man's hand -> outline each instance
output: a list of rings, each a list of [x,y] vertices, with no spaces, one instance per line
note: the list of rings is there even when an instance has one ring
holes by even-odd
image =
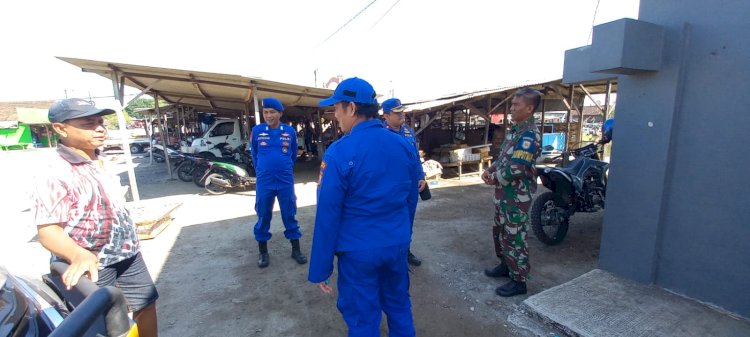
[[[425,180],[420,180],[418,184],[419,188],[419,192],[422,192],[425,188],[427,184],[427,181]]]
[[[87,272],[92,281],[96,282],[98,279],[98,270],[99,264],[97,256],[93,253],[77,245],[63,230],[62,224],[51,224],[47,225],[41,225],[37,227],[40,243],[53,254],[68,262],[70,266],[62,277],[62,279],[67,289],[70,289],[77,284],[81,276]]]
[[[485,170],[481,176],[481,177],[485,184],[490,185],[496,185],[496,179],[494,173],[490,172],[489,170]]]
[[[98,279],[98,272],[99,262],[97,256],[87,250],[81,248],[79,253],[70,261],[70,266],[62,276],[63,282],[68,290],[77,284],[81,276],[88,273],[90,279],[95,283]]]
[[[325,281],[317,284],[317,287],[323,292],[327,294],[330,294],[332,291],[332,289],[329,284],[331,282],[328,280]]]

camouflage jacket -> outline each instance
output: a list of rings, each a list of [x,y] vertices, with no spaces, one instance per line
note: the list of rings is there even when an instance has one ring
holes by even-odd
[[[521,202],[531,201],[530,195],[535,193],[537,185],[534,164],[541,152],[541,135],[536,125],[534,117],[526,121],[513,125],[507,134],[501,146],[497,161],[492,164],[489,170],[495,177],[497,181],[495,197],[495,202],[515,200]]]

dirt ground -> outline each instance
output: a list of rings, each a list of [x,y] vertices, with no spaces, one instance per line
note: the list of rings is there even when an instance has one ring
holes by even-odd
[[[335,305],[336,293],[327,296],[306,280],[307,265],[297,265],[290,257],[290,246],[283,236],[283,228],[276,208],[272,225],[273,237],[269,243],[271,263],[267,269],[257,269],[257,247],[252,235],[252,226],[255,222],[253,191],[241,191],[221,196],[209,195],[191,183],[170,179],[163,165],[148,165],[148,158],[136,158],[140,193],[144,203],[181,203],[170,226],[154,239],[141,242],[143,253],[161,296],[158,302],[160,332],[161,336],[346,336],[346,327]],[[602,213],[577,214],[572,218],[569,234],[561,244],[551,247],[543,245],[530,232],[528,236],[532,269],[528,295],[506,298],[497,297],[493,290],[508,279],[490,279],[483,274],[483,269],[496,264],[491,237],[492,214],[491,187],[480,184],[478,176],[460,179],[443,179],[438,186],[432,186],[432,200],[419,203],[414,229],[412,251],[423,260],[422,266],[411,268],[411,291],[414,317],[418,336],[554,336],[560,332],[526,318],[518,305],[527,297],[570,280],[596,267],[600,241]],[[37,277],[46,270],[47,255],[33,237],[28,201],[21,192],[3,194],[3,214],[9,214],[6,234],[0,241],[0,262],[13,272]],[[303,232],[302,247],[308,255],[315,214],[315,197],[318,163],[301,161],[295,167],[298,202],[298,219]],[[19,178],[10,183],[10,188],[23,192],[30,174],[23,166],[3,165],[0,174]],[[1,162],[38,163],[45,150],[0,155]],[[116,170],[123,171],[122,156],[111,155],[108,163]],[[384,335],[387,330],[384,318],[381,328]]]

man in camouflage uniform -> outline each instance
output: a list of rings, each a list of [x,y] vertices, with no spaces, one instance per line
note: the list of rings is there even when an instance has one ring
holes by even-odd
[[[528,251],[526,239],[529,223],[528,211],[537,186],[534,164],[541,151],[541,136],[532,115],[541,101],[541,93],[525,87],[516,92],[512,100],[510,111],[514,124],[506,136],[496,161],[483,173],[482,177],[486,184],[495,186],[494,200],[495,204],[495,214],[493,230],[493,236],[496,255],[500,258],[501,263],[493,268],[485,270],[486,275],[492,277],[509,277],[511,281],[496,289],[496,294],[506,297],[527,293],[526,283],[530,267],[528,260]]]

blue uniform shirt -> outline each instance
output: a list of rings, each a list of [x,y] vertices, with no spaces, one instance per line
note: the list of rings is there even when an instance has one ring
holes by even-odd
[[[419,179],[424,181],[425,175],[423,169],[421,165],[421,161],[419,155],[419,149],[416,138],[416,133],[410,128],[405,124],[401,124],[400,130],[396,130],[390,129],[384,120],[383,124],[385,128],[396,133],[400,134],[407,142],[413,146],[416,152],[417,161],[418,165]]]
[[[386,247],[409,243],[411,239],[411,227],[416,209],[418,194],[417,160],[414,149],[404,138],[385,129],[379,120],[367,120],[356,125],[350,133],[332,144],[325,154],[321,167],[317,208],[308,280],[314,283],[322,282],[330,276],[333,270],[334,253]]]
[[[297,145],[296,132],[291,126],[281,123],[278,128],[274,129],[270,127],[265,123],[261,123],[252,129],[251,138],[251,153],[256,172],[257,184],[266,187],[289,185],[293,185],[293,167],[297,157]]]

